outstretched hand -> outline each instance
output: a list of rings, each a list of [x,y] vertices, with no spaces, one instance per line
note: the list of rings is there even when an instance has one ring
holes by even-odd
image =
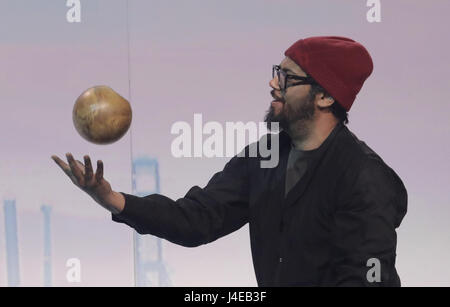
[[[109,182],[103,178],[103,162],[100,160],[97,161],[97,169],[94,175],[90,157],[87,155],[84,156],[84,163],[74,159],[71,153],[67,153],[66,156],[68,164],[55,155],[51,157],[66,174],[74,184],[93,198],[98,203],[107,209],[114,213],[118,213],[123,209],[123,205],[117,205],[118,196],[122,198],[124,196],[120,196],[112,190]]]

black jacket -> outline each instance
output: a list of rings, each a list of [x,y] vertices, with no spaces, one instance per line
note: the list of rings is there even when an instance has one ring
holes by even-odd
[[[400,280],[395,268],[396,250],[396,230],[407,211],[407,192],[400,178],[377,154],[361,141],[343,124],[339,124],[319,148],[306,173],[285,198],[284,187],[287,160],[290,148],[290,138],[284,131],[279,134],[280,159],[277,168],[260,168],[260,157],[233,157],[226,165],[222,171],[215,174],[204,188],[193,186],[183,198],[174,201],[160,194],[138,197],[124,193],[126,201],[124,209],[119,215],[111,215],[114,221],[126,223],[141,234],[151,234],[184,246],[193,247],[208,243],[237,230],[248,222],[249,226],[254,267],[258,286],[400,286]],[[381,282],[368,282],[367,275],[373,265],[367,261],[373,257],[380,261]]]

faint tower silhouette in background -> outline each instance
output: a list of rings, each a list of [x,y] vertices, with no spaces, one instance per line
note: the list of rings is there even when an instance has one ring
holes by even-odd
[[[47,205],[42,205],[41,210],[43,214],[44,236],[44,273],[44,286],[49,288],[52,284],[52,273],[51,264],[52,266],[51,257],[51,231],[50,222],[51,206]]]
[[[134,256],[135,286],[170,286],[171,284],[162,256],[162,242],[160,238],[154,236],[148,235],[143,236],[134,231]],[[133,160],[132,167],[132,186],[133,194],[140,197],[160,192],[159,169],[157,160],[146,156],[142,156]]]
[[[18,242],[17,217],[16,210],[15,199],[5,199],[4,202],[5,231],[6,241],[6,251],[7,271],[8,285],[13,287],[20,286],[19,256],[18,251]]]

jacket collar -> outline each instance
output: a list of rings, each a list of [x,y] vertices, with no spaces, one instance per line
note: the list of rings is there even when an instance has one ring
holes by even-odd
[[[286,207],[291,205],[297,201],[303,194],[311,181],[314,175],[319,164],[328,148],[333,144],[336,137],[345,127],[345,125],[339,122],[332,131],[329,135],[319,147],[316,153],[312,158],[306,172],[302,178],[294,186],[287,195],[284,204]],[[285,131],[281,131],[280,140],[280,146],[291,146],[291,140],[289,136]],[[282,181],[284,187],[284,177]]]

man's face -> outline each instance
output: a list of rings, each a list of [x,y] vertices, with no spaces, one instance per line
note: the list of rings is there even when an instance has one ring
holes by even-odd
[[[271,103],[271,105],[265,117],[265,122],[269,123],[274,122],[279,122],[280,127],[289,131],[289,127],[296,122],[305,122],[312,119],[314,115],[315,107],[314,97],[310,97],[309,92],[311,87],[310,84],[287,87],[283,94],[280,88],[277,75],[275,74],[274,78],[268,83],[272,89],[271,94],[274,100]],[[294,75],[306,77],[307,75],[297,64],[288,57],[285,57],[283,61],[280,64],[281,69],[286,72],[287,76]],[[290,80],[288,76],[287,85],[297,82],[294,80]]]

